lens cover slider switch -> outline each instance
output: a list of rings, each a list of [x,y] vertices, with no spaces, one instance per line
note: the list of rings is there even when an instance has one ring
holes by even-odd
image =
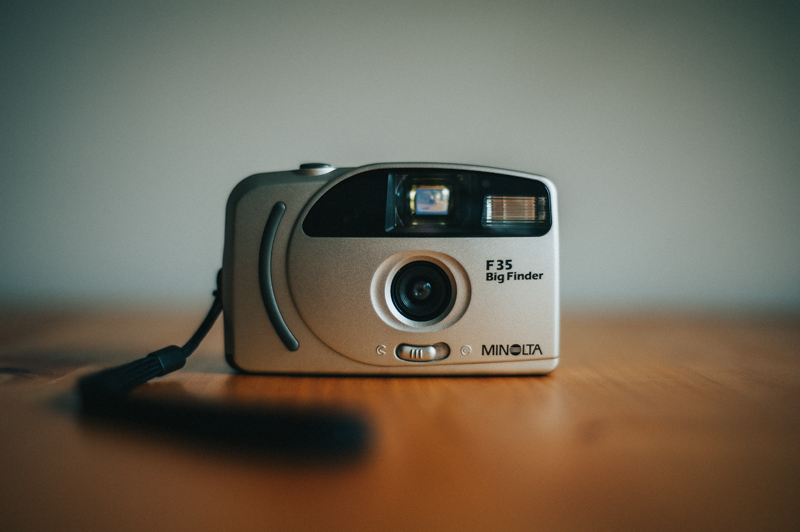
[[[450,352],[449,346],[445,343],[438,343],[433,345],[421,346],[402,344],[398,345],[395,350],[396,357],[400,359],[411,362],[429,362],[441,360],[448,357]]]

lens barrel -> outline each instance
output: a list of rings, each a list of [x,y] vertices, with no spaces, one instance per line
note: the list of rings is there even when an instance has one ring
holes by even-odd
[[[451,301],[452,289],[450,279],[443,269],[434,263],[426,261],[416,261],[405,265],[397,273],[392,281],[391,292],[392,300],[397,310],[408,319],[415,321],[424,322],[432,320],[441,316],[447,311]]]

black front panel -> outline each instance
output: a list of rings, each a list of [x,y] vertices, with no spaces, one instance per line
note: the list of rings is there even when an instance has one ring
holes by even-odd
[[[316,201],[303,222],[302,227],[306,235],[313,237],[439,237],[444,236],[477,237],[542,236],[550,230],[552,224],[548,189],[541,181],[495,173],[442,169],[396,168],[373,170],[352,176],[335,185]]]

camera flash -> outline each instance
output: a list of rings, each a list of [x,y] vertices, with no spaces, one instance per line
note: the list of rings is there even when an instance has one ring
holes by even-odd
[[[547,216],[547,197],[541,197],[490,196],[485,196],[482,221],[483,227],[501,229],[505,227],[541,223],[546,222]]]

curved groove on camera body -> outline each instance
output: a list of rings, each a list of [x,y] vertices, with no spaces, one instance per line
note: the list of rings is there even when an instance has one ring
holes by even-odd
[[[259,285],[266,312],[274,329],[285,346],[291,351],[298,351],[299,343],[288,327],[284,320],[276,301],[272,280],[272,251],[277,231],[286,208],[284,203],[278,202],[273,207],[267,220],[261,241],[259,257]]]

